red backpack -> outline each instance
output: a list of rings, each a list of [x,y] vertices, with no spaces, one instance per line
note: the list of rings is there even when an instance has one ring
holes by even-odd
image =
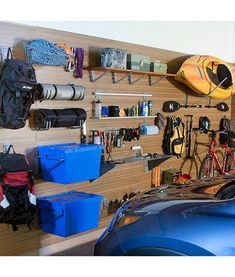
[[[30,229],[30,224],[32,221],[35,213],[36,207],[35,185],[32,177],[33,175],[32,169],[26,159],[25,155],[16,154],[12,146],[11,145],[6,153],[0,153],[0,223],[12,224],[13,230],[16,231],[17,229],[16,225],[23,224],[27,224]],[[12,147],[13,152],[11,155],[9,152]]]

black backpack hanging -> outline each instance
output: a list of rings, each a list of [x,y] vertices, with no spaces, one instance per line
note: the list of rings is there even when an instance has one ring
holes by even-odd
[[[235,146],[235,142],[233,141],[234,137],[234,133],[232,132],[230,127],[231,123],[230,119],[229,119],[224,116],[224,117],[221,118],[219,126],[219,130],[223,132],[224,131],[226,132],[224,133],[220,133],[219,136],[219,140],[220,144],[228,144],[229,147],[234,148]]]
[[[185,149],[185,126],[181,118],[179,117],[173,116],[169,116],[171,117],[167,117],[167,124],[165,128],[162,144],[163,153],[168,155],[170,154],[179,157],[181,157],[182,153],[184,153]]]
[[[8,51],[6,60],[5,60],[1,74],[0,83],[0,127],[10,129],[18,129],[24,127],[29,113],[30,108],[34,100],[35,90],[37,83],[36,78],[35,71],[32,65],[20,60],[13,59],[11,50],[9,47]]]
[[[33,173],[31,167],[27,161],[25,155],[15,153],[13,147],[11,146],[6,153],[0,153],[0,223],[4,223],[12,225],[14,231],[18,230],[16,225],[27,224],[30,229],[30,224],[33,220],[36,209],[36,202],[35,189],[34,182],[32,177]],[[12,147],[13,153],[9,153]]]

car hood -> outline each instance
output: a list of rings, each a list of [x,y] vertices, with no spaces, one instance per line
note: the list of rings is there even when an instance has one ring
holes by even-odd
[[[125,208],[128,210],[138,210],[153,211],[157,211],[161,210],[169,205],[170,207],[173,203],[180,203],[185,204],[188,202],[192,203],[205,202],[214,200],[218,200],[216,197],[216,192],[223,186],[231,181],[235,180],[235,178],[230,176],[223,177],[211,179],[196,180],[189,183],[185,185],[180,185],[175,183],[168,185],[163,185],[141,193],[134,197],[125,204]]]

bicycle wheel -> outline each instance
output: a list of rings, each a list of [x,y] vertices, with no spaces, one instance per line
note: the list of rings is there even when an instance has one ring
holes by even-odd
[[[219,175],[219,172],[216,166],[214,165],[213,164],[213,157],[208,155],[203,159],[203,160],[200,167],[199,174],[199,179],[206,178],[211,178],[216,176]]]
[[[225,169],[225,173],[230,174],[235,174],[235,165],[233,160],[231,156],[232,155],[228,155],[226,158]]]

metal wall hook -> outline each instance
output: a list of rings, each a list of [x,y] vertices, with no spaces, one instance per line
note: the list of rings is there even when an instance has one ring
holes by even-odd
[[[93,82],[95,82],[100,79],[108,73],[111,71],[109,70],[107,70],[100,74],[99,76],[95,77],[95,74],[93,69],[90,69],[89,72],[90,81]]]
[[[142,79],[147,75],[145,74],[135,80],[133,80],[133,76],[132,75],[134,74],[130,73],[129,72],[128,77],[129,84],[133,84]]]
[[[117,73],[116,72],[112,72],[112,80],[114,84],[116,84],[125,79],[129,77],[130,73],[127,74],[119,79],[117,79]]]
[[[157,79],[158,80],[152,81],[152,77],[154,77],[150,75],[149,78],[149,86],[150,86],[154,85],[167,77],[168,76],[162,76]]]

